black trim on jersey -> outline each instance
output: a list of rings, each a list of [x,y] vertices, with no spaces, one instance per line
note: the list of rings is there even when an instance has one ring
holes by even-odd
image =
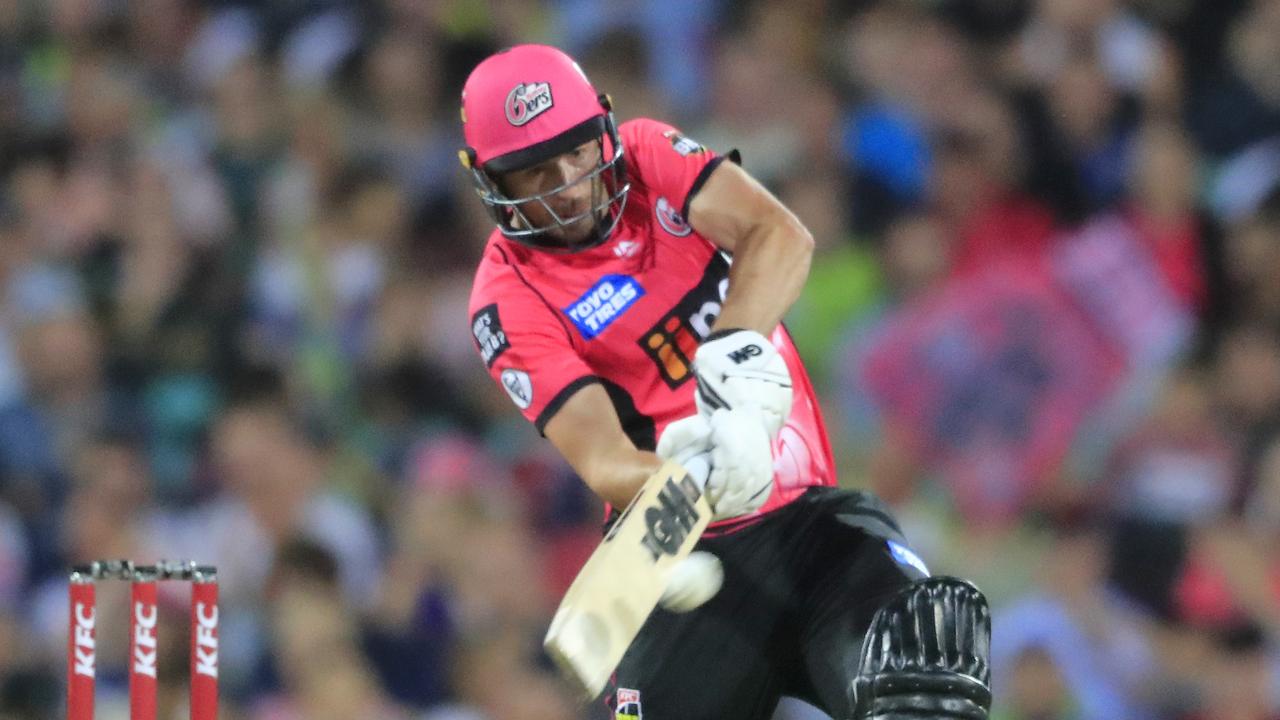
[[[732,160],[736,164],[741,165],[741,159],[739,151],[734,149],[723,155],[717,156],[707,163],[695,178],[684,200],[681,211],[681,217],[688,223],[690,202],[702,188],[714,170],[726,159]]]
[[[534,423],[539,433],[543,434],[547,424],[569,399],[576,392],[589,385],[598,383],[602,385],[607,393],[624,431],[637,449],[651,451],[656,450],[656,424],[652,418],[639,412],[631,395],[626,389],[615,383],[595,375],[586,375],[573,380],[558,392],[539,414]]]
[[[657,442],[656,423],[652,418],[639,412],[631,395],[624,387],[605,379],[601,379],[625,432],[637,449],[645,451],[655,451]]]
[[[559,322],[563,329],[570,347],[574,346],[573,336],[565,320],[560,313],[542,294],[535,286],[526,279],[516,263],[515,264],[500,245],[494,245],[495,249],[502,254],[506,264],[511,267],[517,278],[531,290],[541,301]]]
[[[579,390],[589,385],[602,382],[602,379],[594,375],[584,375],[572,381],[557,393],[538,415],[534,422],[536,428],[540,434],[544,434],[545,426],[572,396]]]
[[[692,368],[697,346],[704,342],[701,332],[711,328],[694,328],[692,317],[699,315],[709,325],[714,322],[710,312],[703,312],[710,305],[714,305],[717,316],[722,302],[719,290],[720,283],[729,275],[729,265],[724,253],[717,252],[712,254],[697,283],[663,314],[657,322],[635,340],[655,364],[662,379],[670,389],[675,390],[695,376]],[[678,378],[673,377],[667,366],[669,360],[676,360],[683,371]],[[684,347],[689,347],[689,340],[695,341],[686,358]],[[672,321],[676,322],[675,328],[667,328]]]

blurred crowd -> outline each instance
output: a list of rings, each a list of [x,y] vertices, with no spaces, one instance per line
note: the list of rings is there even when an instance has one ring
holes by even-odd
[[[621,116],[667,119],[712,149],[740,148],[746,166],[803,218],[819,243],[810,284],[788,320],[823,396],[843,485],[875,489],[896,507],[909,537],[934,570],[968,576],[989,592],[994,609],[993,666],[998,720],[1275,720],[1280,717],[1280,0],[646,0],[0,0],[0,719],[61,718],[69,564],[100,558],[193,558],[220,568],[223,716],[229,720],[529,720],[607,717],[602,708],[579,708],[539,649],[549,612],[599,538],[600,506],[484,374],[466,327],[471,269],[491,226],[458,164],[458,91],[472,65],[514,42],[547,41],[573,52]],[[100,718],[126,717],[126,588],[99,588]],[[185,717],[185,589],[162,590],[160,681],[162,718]]]

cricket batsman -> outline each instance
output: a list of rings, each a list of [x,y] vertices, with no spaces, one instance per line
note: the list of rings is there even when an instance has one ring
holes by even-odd
[[[616,125],[610,105],[571,58],[552,46],[520,45],[484,59],[467,78],[461,103],[466,146],[459,154],[496,226],[482,254],[469,303],[477,351],[491,374],[529,421],[552,442],[591,489],[614,508],[623,508],[665,460],[703,459],[711,470],[700,479],[715,516],[696,548],[719,558],[725,578],[718,593],[689,613],[656,608],[628,650],[605,696],[617,716],[653,720],[769,719],[782,695],[800,697],[838,719],[987,718],[989,611],[981,591],[963,580],[930,576],[881,502],[867,493],[839,489],[817,398],[781,319],[801,291],[811,260],[813,238],[795,216],[741,167],[737,153],[716,154],[665,123],[643,118]]]

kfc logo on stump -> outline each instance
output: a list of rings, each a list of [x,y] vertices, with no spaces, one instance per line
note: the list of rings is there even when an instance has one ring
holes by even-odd
[[[147,676],[153,679],[157,678],[157,642],[156,629],[158,618],[157,608],[153,598],[134,601],[134,616],[132,641],[133,673]]]
[[[218,607],[214,604],[198,602],[194,611],[194,618],[196,622],[195,633],[195,671],[199,674],[214,678],[218,678],[218,639],[217,634],[219,615]]]
[[[96,645],[95,636],[96,610],[91,606],[87,606],[83,603],[75,603],[74,610],[73,648],[74,654],[74,673],[91,678],[95,677],[96,659]]]
[[[549,82],[544,82],[538,83],[522,83],[517,85],[511,90],[506,99],[505,108],[506,117],[510,124],[517,127],[524,125],[553,106],[553,101]]]

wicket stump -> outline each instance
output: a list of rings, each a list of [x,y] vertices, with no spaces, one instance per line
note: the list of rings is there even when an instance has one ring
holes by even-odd
[[[108,560],[74,566],[70,576],[70,628],[68,644],[68,720],[93,720],[96,673],[96,582],[103,580],[121,580],[131,583],[129,626],[130,657],[129,674],[130,720],[157,720],[157,593],[159,581],[183,581],[191,583],[190,644],[190,720],[217,720],[218,644],[218,590],[216,568],[187,561],[161,561],[154,565],[137,565],[127,560]]]

